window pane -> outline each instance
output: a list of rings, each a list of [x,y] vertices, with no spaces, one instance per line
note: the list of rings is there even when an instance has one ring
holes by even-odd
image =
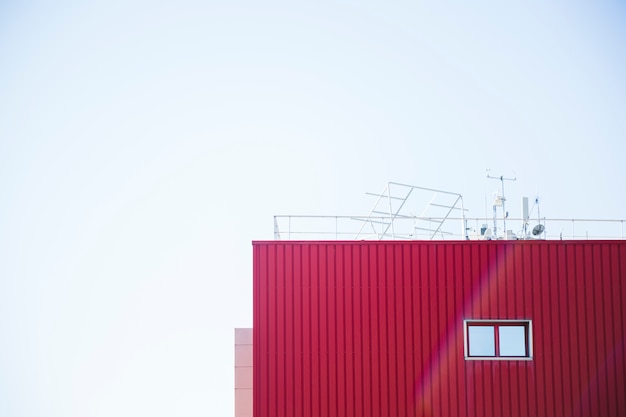
[[[525,326],[499,326],[499,340],[500,356],[527,356],[525,334]]]
[[[472,326],[468,326],[469,350],[469,356],[495,356],[495,345],[494,326]]]

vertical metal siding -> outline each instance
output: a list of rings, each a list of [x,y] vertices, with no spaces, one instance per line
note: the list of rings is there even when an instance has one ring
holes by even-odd
[[[626,241],[362,242],[288,242],[274,241],[253,243],[254,307],[254,417],[481,416],[626,416],[626,255]],[[465,361],[463,351],[463,323],[463,319],[532,319],[533,357],[532,361]]]

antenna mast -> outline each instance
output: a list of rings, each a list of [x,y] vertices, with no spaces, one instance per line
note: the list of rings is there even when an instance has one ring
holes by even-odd
[[[501,200],[503,211],[503,228],[505,239],[506,237],[506,220],[507,214],[505,206],[505,200],[506,202],[504,187],[504,181],[516,181],[516,177],[510,178],[505,177],[501,175],[499,176],[494,176],[490,175],[490,169],[487,169],[487,178],[492,179],[501,180],[502,196]],[[495,208],[496,206],[494,202],[494,233],[497,239],[497,233],[495,229],[495,217],[496,219]],[[496,200],[498,200],[497,197],[496,195]]]

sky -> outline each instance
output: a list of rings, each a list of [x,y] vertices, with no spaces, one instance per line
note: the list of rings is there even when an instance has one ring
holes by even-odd
[[[626,7],[622,2],[468,1],[323,1],[309,2],[265,1],[16,1],[0,1],[0,416],[228,416],[234,413],[234,328],[252,326],[252,240],[273,239],[273,214],[366,215],[372,202],[364,193],[381,191],[388,180],[461,193],[469,216],[485,216],[487,196],[500,186],[485,174],[518,178],[505,184],[513,216],[519,216],[519,197],[540,197],[542,216],[561,218],[626,219],[626,185]]]

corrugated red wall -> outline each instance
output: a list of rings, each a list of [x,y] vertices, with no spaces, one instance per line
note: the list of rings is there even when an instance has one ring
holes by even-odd
[[[626,416],[626,241],[347,242],[307,242],[273,241],[254,243],[254,417],[477,416]],[[534,359],[527,361],[465,361],[463,346],[463,319],[532,319]]]

